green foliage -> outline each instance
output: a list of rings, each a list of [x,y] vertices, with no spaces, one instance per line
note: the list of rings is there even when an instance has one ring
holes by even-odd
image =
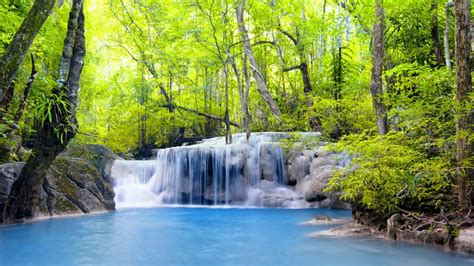
[[[404,132],[392,132],[385,136],[376,136],[366,133],[350,135],[344,138],[337,144],[333,148],[337,151],[350,153],[353,157],[351,165],[329,181],[329,190],[343,190],[343,199],[358,203],[367,208],[381,214],[395,212],[400,209],[423,210],[439,210],[441,206],[448,206],[451,187],[452,172],[448,163],[438,156],[430,158],[424,153],[417,150],[417,144],[410,140]]]
[[[431,0],[385,0],[383,4],[385,12],[384,102],[387,106],[391,133],[384,138],[368,132],[375,132],[375,119],[369,87],[372,65],[371,29],[375,19],[373,0],[324,1],[291,0],[287,1],[247,1],[244,18],[254,54],[269,91],[282,111],[280,119],[273,117],[257,89],[252,72],[248,71],[250,126],[252,131],[321,131],[322,139],[306,139],[298,134],[292,134],[282,145],[288,149],[297,145],[310,148],[322,140],[341,140],[333,149],[351,153],[354,159],[352,165],[331,181],[331,189],[343,190],[344,198],[380,213],[388,213],[401,208],[416,210],[436,209],[449,204],[454,171],[456,135],[470,134],[455,129],[455,114],[472,110],[472,104],[459,106],[454,103],[455,82],[453,72],[435,65],[431,32],[432,20]],[[224,135],[224,123],[178,109],[170,113],[163,89],[175,105],[223,118],[225,113],[225,66],[228,70],[229,119],[241,124],[243,119],[238,84],[246,88],[244,69],[245,57],[235,16],[236,1],[99,0],[85,2],[87,55],[82,76],[77,116],[80,129],[74,143],[102,143],[116,152],[129,154],[141,147],[164,147],[174,142],[179,128],[185,127],[186,137]],[[20,132],[26,136],[35,129],[34,121],[53,126],[60,141],[73,131],[66,121],[56,121],[57,116],[68,109],[60,94],[51,93],[50,89],[55,87],[70,4],[66,1],[62,8],[55,10],[38,35],[30,51],[35,57],[39,74],[32,88],[24,118],[20,123]],[[31,4],[31,0],[0,1],[0,55],[12,38]],[[15,113],[31,68],[31,62],[26,59],[15,80],[16,90],[6,121]],[[304,85],[300,69],[284,72],[285,68],[297,66],[303,62],[307,64],[313,92],[303,93]],[[444,2],[438,2],[439,32],[444,32]],[[453,19],[449,39],[451,49],[454,44]],[[239,78],[230,64],[230,56],[235,60]],[[7,132],[6,125],[0,122],[0,132]],[[244,130],[232,127],[232,133]]]
[[[38,105],[35,111],[35,116],[38,121],[38,128],[41,128],[47,125],[48,126],[52,127],[57,139],[62,143],[67,139],[70,134],[74,134],[77,130],[71,120],[72,119],[72,115],[70,111],[70,103],[66,98],[65,94],[61,92],[56,93],[52,93],[49,97],[43,96],[44,103]]]
[[[291,150],[297,149],[298,150],[310,150],[315,148],[321,145],[321,141],[322,141],[320,137],[315,137],[314,134],[306,134],[303,132],[289,132],[287,138],[280,140],[280,144],[282,148],[285,152],[285,154],[289,152]]]

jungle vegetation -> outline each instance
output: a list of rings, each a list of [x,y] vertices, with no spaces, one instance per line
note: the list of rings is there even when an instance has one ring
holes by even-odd
[[[230,142],[233,133],[265,131],[320,131],[325,139],[335,143],[333,149],[353,154],[355,166],[334,178],[329,189],[343,190],[345,198],[378,213],[388,213],[402,209],[430,212],[452,210],[470,213],[474,198],[473,139],[472,44],[473,27],[471,0],[124,0],[0,0],[0,140],[2,161],[22,160],[17,152],[22,146],[32,151],[21,177],[14,187],[15,199],[10,200],[4,213],[16,219],[28,218],[46,167],[68,144],[99,143],[124,156],[136,154],[142,149],[171,146],[182,131],[188,138],[226,135]]]

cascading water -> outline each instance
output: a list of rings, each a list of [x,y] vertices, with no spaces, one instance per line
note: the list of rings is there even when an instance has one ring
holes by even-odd
[[[248,141],[244,134],[233,135],[233,143],[225,145],[225,138],[219,137],[206,140],[199,144],[158,150],[156,160],[134,161],[116,160],[112,168],[112,176],[114,180],[115,200],[117,208],[136,207],[147,207],[168,204],[212,205],[262,206],[275,207],[296,207],[303,206],[304,201],[303,196],[299,195],[286,186],[283,154],[282,149],[277,141],[288,136],[283,133],[253,133]]]

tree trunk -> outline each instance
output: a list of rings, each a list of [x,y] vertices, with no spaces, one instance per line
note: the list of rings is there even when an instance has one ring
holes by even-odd
[[[446,3],[445,11],[446,13],[446,21],[444,35],[444,46],[445,58],[445,62],[446,66],[449,71],[452,69],[451,62],[451,54],[449,45],[450,25],[451,12],[450,11],[453,5],[453,4],[452,0]]]
[[[383,97],[382,78],[383,65],[384,47],[384,11],[382,5],[382,0],[375,0],[376,12],[376,20],[373,27],[373,42],[372,59],[373,61],[372,74],[370,86],[370,90],[373,100],[373,105],[375,110],[377,127],[379,134],[384,135],[388,132],[388,125],[387,112]]]
[[[245,84],[244,99],[245,106],[243,107],[245,110],[244,117],[246,117],[246,120],[244,120],[244,127],[246,132],[246,136],[247,140],[249,140],[251,133],[250,129],[251,117],[249,109],[249,101],[250,81],[249,73],[248,68],[247,57],[244,53],[243,62],[243,72],[245,80]]]
[[[471,138],[473,133],[474,113],[469,95],[472,91],[471,70],[471,61],[470,56],[471,50],[470,27],[470,0],[455,0],[455,36],[456,86],[456,98],[458,107],[456,117],[456,125],[457,139],[456,146],[457,150],[456,155],[460,169],[458,172],[458,199],[462,207],[466,208],[472,204],[473,200],[472,183],[474,180],[473,158],[474,150],[474,142]]]
[[[322,20],[321,27],[319,35],[319,41],[318,58],[319,62],[318,71],[318,83],[319,85],[320,78],[322,71],[323,56],[325,52],[325,36],[323,35],[325,28],[325,20],[326,8],[327,0],[323,0]]]
[[[77,21],[77,29],[69,28],[67,29],[76,31],[74,35],[67,34],[65,44],[73,42],[73,52],[70,64],[66,86],[55,89],[53,93],[63,100],[67,102],[66,107],[60,103],[56,103],[50,111],[53,115],[52,121],[46,120],[37,134],[35,146],[33,149],[33,154],[27,162],[22,171],[19,177],[14,183],[5,207],[3,214],[3,223],[10,223],[21,222],[35,217],[39,201],[39,197],[44,183],[46,174],[57,155],[63,151],[68,143],[75,135],[77,128],[76,112],[77,94],[79,87],[79,82],[82,71],[85,53],[84,22],[84,16],[82,6],[82,0],[74,0],[73,7],[78,1],[80,4],[80,11]]]
[[[30,76],[28,80],[27,81],[26,86],[24,90],[22,99],[21,100],[19,105],[18,110],[14,118],[14,124],[17,125],[22,117],[31,89],[33,83],[37,76],[38,72],[36,71],[34,58],[32,54],[31,55],[31,59],[32,67]]]
[[[242,119],[242,124],[246,133],[247,137],[247,140],[250,136],[250,131],[248,121],[248,94],[244,89],[242,83],[241,76],[235,61],[235,58],[229,55],[229,60],[236,76],[239,95],[241,111]],[[246,64],[246,62],[243,63]]]
[[[279,117],[281,116],[281,112],[278,106],[275,102],[272,96],[269,92],[266,85],[265,81],[260,71],[257,63],[252,49],[247,31],[244,24],[244,19],[243,17],[245,5],[245,0],[242,0],[241,4],[236,6],[236,14],[240,36],[244,46],[244,52],[247,56],[249,60],[252,71],[253,76],[257,84],[257,88],[262,97],[267,104],[271,111],[274,116]]]
[[[432,48],[434,52],[436,59],[436,61],[438,65],[442,65],[444,62],[444,60],[441,45],[439,36],[438,15],[438,7],[437,0],[432,0],[431,9],[432,17],[431,22],[431,26]]]
[[[63,86],[66,81],[71,61],[71,58],[73,54],[73,50],[74,42],[69,40],[73,40],[76,33],[78,18],[80,11],[81,7],[81,3],[78,1],[74,1],[71,7],[71,10],[69,14],[68,27],[67,35],[65,39],[61,61],[60,60],[59,77],[58,82],[60,86]]]
[[[230,125],[229,108],[229,80],[228,65],[227,60],[225,61],[223,72],[224,70],[224,75],[225,81],[224,79],[225,87],[225,113],[224,117],[226,128],[226,144],[230,144],[232,142],[232,138]]]
[[[5,92],[10,86],[30,47],[38,32],[50,14],[54,6],[55,0],[36,0],[14,37],[8,46],[0,62],[0,101],[3,100]]]
[[[308,63],[304,62],[302,63],[301,64],[301,68],[300,68],[302,76],[304,87],[304,92],[306,95],[310,93],[312,91],[312,87],[310,81],[310,77],[307,64]]]
[[[0,102],[0,122],[4,122],[5,121],[5,117],[8,113],[12,99],[14,95],[15,86],[14,82],[13,84],[12,82],[6,91],[3,98]]]

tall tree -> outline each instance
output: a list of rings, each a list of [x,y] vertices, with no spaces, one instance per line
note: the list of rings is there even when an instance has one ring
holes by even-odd
[[[440,65],[444,64],[444,60],[441,45],[439,36],[438,15],[438,7],[437,0],[432,0],[431,7],[431,16],[432,14],[431,23],[431,30],[432,44],[432,48],[434,52],[437,64]]]
[[[452,9],[454,3],[450,0],[446,3],[445,9],[446,21],[445,25],[444,38],[444,45],[445,61],[446,67],[449,71],[450,70],[452,69],[451,62],[451,53],[449,43],[449,39],[451,23],[450,21],[451,15],[451,7]]]
[[[34,39],[51,12],[54,6],[55,0],[36,0],[14,37],[8,46],[0,62],[0,102],[4,99],[6,92],[9,90],[18,70],[22,63]]]
[[[307,57],[305,53],[305,46],[300,33],[298,26],[295,27],[295,35],[293,35],[287,31],[281,28],[279,24],[278,30],[290,40],[294,45],[298,51],[298,55],[300,60],[299,64],[294,66],[284,68],[282,72],[287,72],[295,70],[300,70],[302,76],[304,91],[306,95],[310,93],[312,89],[309,72],[308,68]],[[302,14],[302,20],[305,24],[304,8]]]
[[[244,52],[248,58],[252,72],[252,74],[257,84],[257,89],[266,103],[270,109],[273,115],[277,117],[281,116],[281,111],[268,90],[265,80],[262,74],[255,58],[246,27],[245,26],[244,22],[245,0],[240,1],[236,1],[236,16],[241,39],[243,43],[244,48]]]
[[[373,105],[375,110],[377,127],[379,134],[384,135],[388,132],[388,123],[386,106],[383,99],[382,74],[383,68],[384,46],[384,10],[382,6],[382,0],[375,0],[376,18],[373,28],[373,37],[372,60],[373,64],[372,69],[372,75],[370,85],[370,90],[373,100]]]
[[[42,187],[47,181],[45,178],[47,172],[57,155],[64,150],[70,139],[75,136],[77,128],[76,112],[77,98],[77,94],[84,61],[85,51],[84,23],[83,4],[83,0],[74,0],[71,8],[68,25],[76,25],[73,27],[68,27],[68,32],[65,39],[64,50],[72,48],[72,53],[68,59],[67,81],[63,84],[59,83],[53,92],[44,110],[44,117],[42,125],[37,134],[33,154],[27,162],[22,171],[19,177],[14,183],[3,213],[3,223],[9,223],[20,222],[34,218]]]
[[[474,122],[474,110],[472,107],[472,101],[469,95],[473,92],[472,85],[471,74],[472,64],[470,56],[471,54],[471,42],[470,29],[471,25],[470,10],[470,0],[455,0],[455,44],[456,74],[456,98],[458,107],[456,117],[456,125],[457,139],[456,146],[457,150],[456,155],[460,170],[458,173],[458,199],[463,207],[471,206],[474,199],[474,193],[472,190],[474,179],[474,143],[473,136],[474,130],[473,126]]]

